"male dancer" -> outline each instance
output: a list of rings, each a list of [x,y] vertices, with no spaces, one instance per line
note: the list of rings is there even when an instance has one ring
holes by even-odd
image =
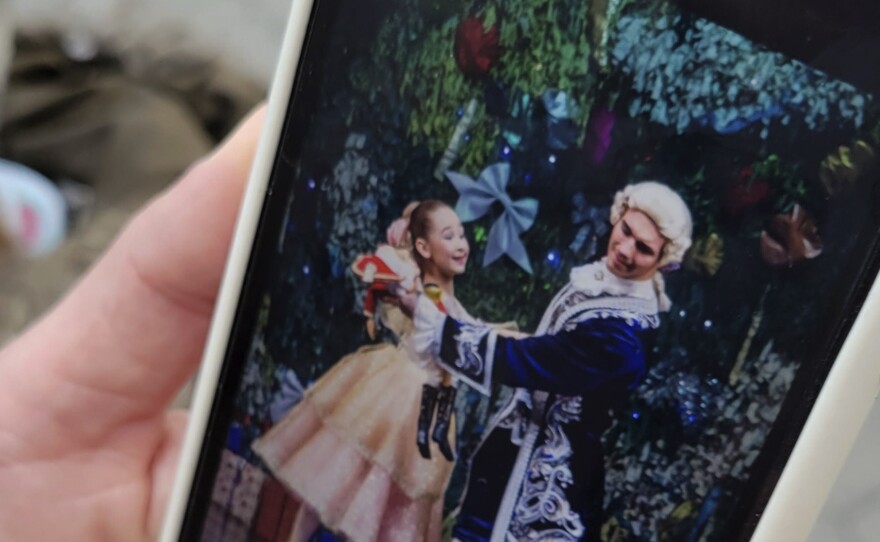
[[[573,269],[570,282],[553,298],[534,336],[518,339],[500,336],[489,326],[462,323],[441,313],[422,297],[415,309],[417,348],[480,392],[488,394],[492,382],[519,388],[513,399],[492,422],[473,460],[467,489],[453,533],[460,542],[487,541],[598,541],[603,518],[604,464],[601,435],[611,424],[609,409],[636,388],[645,376],[650,336],[659,324],[659,312],[669,310],[661,270],[680,263],[691,243],[692,223],[690,212],[681,197],[662,183],[645,182],[628,186],[616,195],[611,214],[613,228],[605,259]]]

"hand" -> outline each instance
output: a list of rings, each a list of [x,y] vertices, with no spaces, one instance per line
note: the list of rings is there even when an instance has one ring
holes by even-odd
[[[416,278],[414,288],[410,289],[405,288],[399,284],[395,284],[390,287],[390,291],[393,296],[394,303],[400,307],[410,318],[414,315],[419,298],[423,289],[420,278]]]
[[[531,335],[526,333],[515,330],[505,327],[495,327],[495,332],[496,330],[498,336],[518,340],[525,339],[531,337]]]
[[[376,322],[372,315],[367,318],[365,325],[366,331],[368,336],[371,341],[375,341],[378,333],[377,329]]]
[[[263,115],[258,111],[212,155],[192,168],[178,183],[156,199],[129,224],[110,249],[64,300],[24,335],[0,352],[0,519],[0,540],[21,542],[66,540],[77,541],[140,541],[155,538],[165,509],[186,421],[185,414],[165,411],[181,387],[197,369],[246,178],[252,160]]]

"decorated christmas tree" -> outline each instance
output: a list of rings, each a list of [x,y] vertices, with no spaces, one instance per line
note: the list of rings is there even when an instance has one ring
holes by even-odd
[[[268,404],[281,387],[277,369],[290,368],[308,384],[344,355],[366,343],[361,312],[363,288],[349,270],[356,256],[373,250],[387,227],[411,201],[436,197],[459,207],[472,247],[470,268],[457,281],[457,295],[469,312],[489,322],[516,321],[521,330],[533,331],[552,295],[567,282],[571,268],[603,256],[614,192],[634,180],[659,179],[683,194],[695,218],[695,242],[682,269],[667,274],[667,290],[675,306],[662,320],[649,375],[606,434],[607,463],[605,540],[717,540],[737,493],[745,484],[804,361],[816,359],[810,330],[823,330],[820,315],[833,308],[848,285],[831,286],[838,274],[861,266],[864,240],[853,228],[869,214],[867,176],[880,142],[878,106],[864,92],[662,1],[590,0],[535,1],[383,0],[383,9],[357,4],[339,14],[332,55],[319,72],[320,98],[303,154],[285,167],[294,190],[278,247],[278,264],[251,355],[273,369],[252,375],[241,395],[257,432],[269,421]],[[491,414],[510,392],[499,388],[491,401],[465,389],[457,401],[461,458],[448,495],[449,509],[458,502],[468,461]]]

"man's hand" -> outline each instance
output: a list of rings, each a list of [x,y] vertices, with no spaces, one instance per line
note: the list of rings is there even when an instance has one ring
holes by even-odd
[[[258,111],[212,155],[193,167],[181,180],[138,215],[77,287],[34,327],[0,353],[0,519],[0,541],[137,541],[153,539],[158,530],[171,486],[186,420],[184,414],[165,411],[199,362],[246,178],[252,161],[263,114]]]

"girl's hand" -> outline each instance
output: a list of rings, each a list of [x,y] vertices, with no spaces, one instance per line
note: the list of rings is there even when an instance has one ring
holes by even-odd
[[[414,289],[404,289],[401,285],[397,284],[391,288],[391,292],[394,297],[396,303],[408,316],[413,317],[417,303],[423,289],[421,278],[416,278]]]

